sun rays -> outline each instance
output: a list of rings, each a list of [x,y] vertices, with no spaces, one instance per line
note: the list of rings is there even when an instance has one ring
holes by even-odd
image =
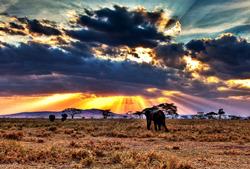
[[[122,114],[130,112],[141,111],[142,109],[163,103],[175,103],[178,107],[178,113],[183,114],[193,114],[197,111],[205,110],[202,105],[208,105],[206,109],[219,108],[219,104],[215,102],[189,95],[184,94],[180,92],[172,91],[163,91],[155,89],[146,89],[149,93],[156,92],[162,93],[162,95],[158,97],[151,97],[153,98],[142,96],[99,96],[87,94],[80,93],[76,93],[56,94],[45,96],[37,96],[27,97],[23,96],[15,97],[16,96],[6,98],[2,97],[0,100],[1,101],[0,106],[2,108],[2,112],[6,114],[18,112],[31,111],[60,111],[66,108],[71,107],[83,109],[109,109],[113,112],[117,113]]]

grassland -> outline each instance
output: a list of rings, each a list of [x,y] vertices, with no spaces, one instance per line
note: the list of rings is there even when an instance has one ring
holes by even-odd
[[[0,168],[26,168],[105,168],[143,168],[190,169],[194,168],[215,169],[247,169],[250,165],[250,121],[198,120],[167,120],[167,125],[171,132],[158,132],[146,130],[146,122],[142,120],[68,120],[64,122],[59,121],[51,122],[45,119],[0,119]]]

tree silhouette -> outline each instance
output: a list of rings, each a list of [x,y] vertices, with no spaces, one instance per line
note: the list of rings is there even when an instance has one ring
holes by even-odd
[[[68,115],[64,113],[65,114],[60,115],[62,116],[61,120],[64,121],[67,119]]]
[[[156,112],[160,110],[169,115],[178,115],[177,110],[177,106],[176,106],[172,103],[168,104],[170,103],[161,103],[163,104],[159,104],[159,105],[148,108],[146,108],[143,110],[142,111],[143,114],[146,114],[144,113],[148,111],[151,112]]]
[[[172,103],[168,104],[170,103],[164,103],[157,106],[162,109],[162,110],[166,112],[170,115],[178,115],[177,112],[177,106],[176,106]]]
[[[107,117],[111,116],[111,113],[109,109],[105,110],[102,110],[102,114],[104,119],[107,119]]]
[[[222,108],[218,110],[219,119],[221,119],[221,116],[225,114],[224,110]]]
[[[56,121],[55,120],[55,115],[49,115],[49,120],[52,122]]]
[[[80,114],[82,110],[80,109],[72,108],[68,108],[64,110],[63,109],[62,113],[65,113],[70,115],[73,120],[75,118],[73,117],[77,114]]]

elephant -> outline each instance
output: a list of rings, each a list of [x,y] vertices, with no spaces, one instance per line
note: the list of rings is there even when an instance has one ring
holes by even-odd
[[[164,112],[160,110],[154,111],[150,110],[146,110],[144,113],[146,117],[147,123],[147,129],[150,130],[151,123],[153,120],[154,124],[154,127],[156,131],[159,130],[161,130],[161,126],[163,126],[164,127],[166,132],[169,131],[167,127],[166,128],[165,116]]]

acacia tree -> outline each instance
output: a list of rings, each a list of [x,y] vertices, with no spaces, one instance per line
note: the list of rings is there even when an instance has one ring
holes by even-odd
[[[148,108],[146,108],[143,110],[142,111],[143,115],[144,114],[147,112],[158,112],[159,110],[165,112],[163,113],[168,113],[166,114],[171,115],[178,116],[177,110],[177,106],[176,106],[172,103],[168,104],[170,103],[161,103],[163,104],[159,104],[159,105]]]
[[[107,119],[107,117],[111,116],[111,113],[109,109],[107,110],[103,110],[102,113],[104,119]]]
[[[160,107],[167,112],[169,113],[167,114],[174,115],[178,115],[177,112],[177,106],[176,106],[172,103],[168,104],[170,103],[164,103],[162,104],[161,104],[157,107]]]
[[[219,119],[221,119],[221,116],[225,114],[224,110],[222,108],[218,110]]]
[[[75,118],[73,117],[77,114],[80,114],[82,110],[80,109],[72,108],[68,108],[64,110],[63,109],[62,113],[65,113],[70,115],[73,120]]]

